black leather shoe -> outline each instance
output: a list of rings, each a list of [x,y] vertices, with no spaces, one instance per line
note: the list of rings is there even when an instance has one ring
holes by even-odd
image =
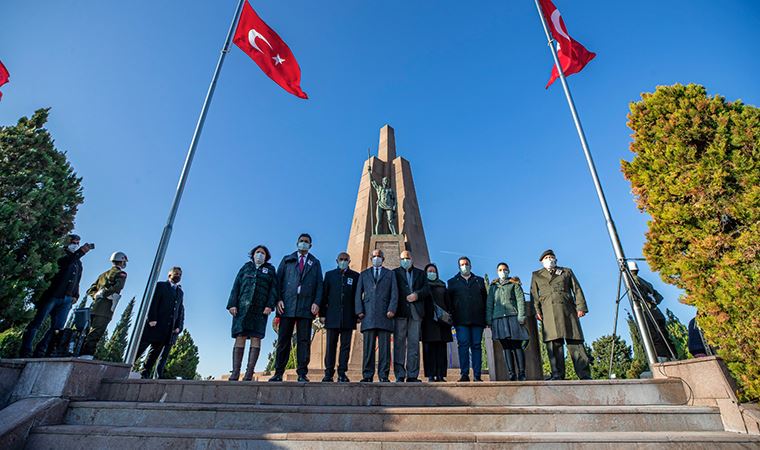
[[[282,382],[283,380],[282,376],[280,375],[275,375],[268,380],[270,382]]]
[[[380,381],[382,383],[388,383],[391,381],[387,378],[380,378],[379,382]]]
[[[458,381],[459,382],[469,382],[470,380],[469,376],[467,375],[462,375]]]
[[[444,377],[440,377],[435,381],[440,382],[447,382],[447,381]]]
[[[339,375],[337,381],[342,383],[345,382],[345,383],[350,382],[349,378],[345,375]]]
[[[324,376],[322,380],[320,381],[325,382],[332,382],[334,381],[332,377],[328,376]]]
[[[396,378],[395,382],[396,381],[398,383],[402,383],[406,381],[406,379],[402,377],[400,378]]]
[[[437,382],[438,381],[436,377],[428,377],[428,382],[433,383],[433,382]]]
[[[360,382],[365,383],[371,383],[373,382],[372,378],[362,378],[360,381]]]
[[[417,378],[408,378],[407,377],[406,382],[411,382],[413,383],[420,382],[422,381]]]
[[[480,378],[482,377],[476,376],[478,377],[474,377],[473,380],[475,382],[480,382],[484,381]]]
[[[297,382],[304,383],[308,383],[310,381],[305,375],[303,376],[298,376]]]

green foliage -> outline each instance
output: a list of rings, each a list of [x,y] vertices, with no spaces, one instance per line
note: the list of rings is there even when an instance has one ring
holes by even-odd
[[[133,297],[123,312],[120,319],[115,328],[111,337],[104,346],[104,353],[100,359],[104,361],[119,362],[124,362],[124,355],[128,342],[128,331],[131,324],[131,318],[133,309],[135,302],[135,298]]]
[[[174,346],[172,346],[163,376],[166,378],[175,378],[179,377],[186,380],[193,380],[198,376],[197,371],[197,367],[199,363],[199,355],[198,348],[195,344],[188,330],[186,328],[179,336]]]
[[[101,338],[98,342],[96,348],[94,356],[95,359],[103,361],[108,361],[108,352],[106,346],[109,339],[109,335],[107,329]]]
[[[645,351],[634,319],[630,312],[627,312],[627,323],[629,328],[629,332],[632,340],[633,354],[633,359],[626,374],[626,378],[634,379],[638,378],[644,371],[648,370],[648,364]]]
[[[665,281],[684,290],[683,303],[695,306],[706,340],[718,350],[741,387],[743,400],[760,398],[760,304],[757,300],[760,296],[760,109],[718,96],[709,97],[702,85],[659,86],[654,93],[644,93],[640,101],[631,104],[628,125],[634,132],[630,149],[636,155],[631,162],[622,161],[623,172],[632,185],[638,207],[651,216],[644,253],[651,268],[659,272]]]
[[[541,342],[540,344],[542,364],[542,370],[545,378],[551,377],[551,365],[549,360],[547,347],[545,342]],[[579,378],[576,373],[572,360],[565,347],[565,370],[566,374],[565,379],[570,380],[578,380]],[[594,356],[593,349],[584,343],[589,359],[589,363],[593,368]],[[538,330],[538,335],[542,336],[541,324],[539,321]]]
[[[671,339],[671,343],[673,344],[677,359],[680,360],[687,359],[692,357],[688,350],[688,327],[680,321],[674,313],[668,309],[666,309],[667,329]]]
[[[0,332],[0,358],[14,358],[18,356],[20,349],[24,329],[20,327],[16,327]]]
[[[613,339],[611,335],[606,335],[600,337],[592,343],[592,347],[594,358],[591,368],[592,379],[607,379],[609,376],[609,371],[610,355],[612,348]],[[618,336],[615,336],[614,356],[612,367],[612,373],[619,379],[626,378],[632,363],[632,349],[625,341]]]
[[[62,244],[66,236],[73,228],[73,222],[78,207],[83,201],[81,179],[76,176],[64,153],[55,148],[52,135],[43,127],[47,121],[49,109],[40,109],[30,118],[22,117],[15,126],[0,126],[0,268],[0,332],[29,321],[29,313],[26,307],[27,302],[36,301],[47,286],[46,279],[57,270],[56,260],[63,254]]]

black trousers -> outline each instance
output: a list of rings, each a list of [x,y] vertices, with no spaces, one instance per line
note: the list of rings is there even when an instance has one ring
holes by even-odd
[[[143,378],[151,378],[155,364],[160,359],[157,369],[157,377],[162,378],[165,366],[167,361],[171,346],[171,336],[164,341],[152,342],[141,340],[137,353],[137,358],[140,358],[150,345],[147,358],[144,364],[144,368],[141,374]]]
[[[566,344],[572,360],[575,371],[580,380],[591,379],[589,363],[589,358],[584,345],[583,340],[579,340],[561,339],[551,340],[546,342],[547,351],[553,376],[554,378],[565,379],[565,361],[564,344]]]
[[[673,348],[667,327],[666,318],[656,305],[648,304],[646,305],[651,313],[655,323],[653,324],[649,315],[644,310],[645,321],[657,356],[667,358],[672,358],[669,348]],[[658,331],[658,327],[661,331],[665,338],[665,340]]]
[[[306,318],[281,317],[277,342],[275,366],[275,376],[282,376],[290,356],[292,336],[295,328],[296,336],[297,375],[304,376],[308,373],[308,366],[310,359],[311,331],[312,319]]]
[[[375,372],[375,366],[376,342],[377,344],[377,351],[379,354],[377,364],[377,369],[378,375],[381,380],[388,379],[390,370],[390,361],[391,357],[390,346],[390,341],[391,331],[376,329],[370,329],[372,330],[362,331],[363,337],[363,378],[373,379]]]
[[[326,351],[324,360],[326,376],[332,377],[335,372],[335,368],[338,340],[340,340],[340,354],[338,364],[338,375],[345,375],[348,369],[348,364],[350,352],[353,329],[326,329]]]
[[[448,360],[447,343],[443,342],[425,342],[423,345],[423,363],[425,376],[429,378],[434,377],[439,378],[445,378],[448,370]]]

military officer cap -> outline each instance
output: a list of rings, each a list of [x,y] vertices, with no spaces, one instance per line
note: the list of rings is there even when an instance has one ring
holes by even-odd
[[[547,256],[552,256],[556,258],[556,256],[552,249],[546,249],[541,255],[539,259],[539,261],[541,261]]]

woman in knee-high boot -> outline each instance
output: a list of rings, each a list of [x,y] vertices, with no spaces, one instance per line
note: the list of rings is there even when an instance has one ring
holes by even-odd
[[[250,339],[250,350],[243,381],[251,381],[260,352],[261,342],[265,335],[268,317],[275,307],[277,299],[277,280],[275,267],[269,263],[271,255],[268,249],[263,245],[259,245],[250,252],[251,261],[246,262],[236,276],[228,302],[227,309],[232,316],[232,326],[231,333],[235,341],[233,348],[232,365],[232,371],[229,380],[234,382],[239,379],[246,341]]]
[[[491,327],[493,340],[499,340],[503,347],[509,380],[513,381],[518,380],[525,381],[525,359],[523,347],[523,343],[529,340],[529,335],[524,325],[526,318],[526,312],[524,294],[518,277],[509,278],[509,266],[502,262],[497,265],[498,278],[493,281],[489,287],[486,309],[486,324]]]

